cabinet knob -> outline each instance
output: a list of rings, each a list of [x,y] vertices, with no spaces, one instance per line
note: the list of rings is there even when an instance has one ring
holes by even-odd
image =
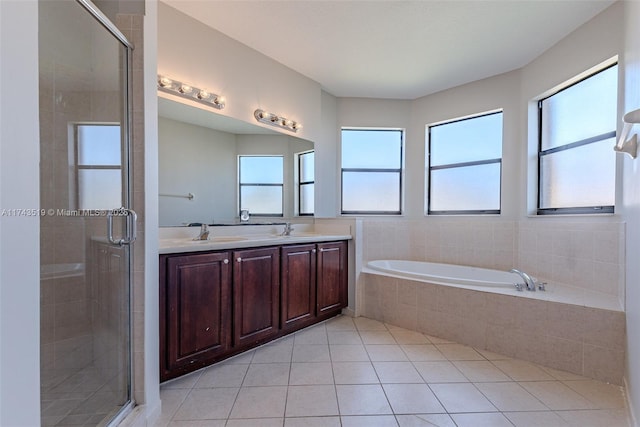
[[[240,257],[238,257],[237,260],[238,263],[242,262],[242,258]]]
[[[228,264],[229,262],[229,260],[228,259],[224,259],[223,262],[224,264]]]
[[[210,327],[208,327],[204,330],[207,331],[211,330],[210,329]]]

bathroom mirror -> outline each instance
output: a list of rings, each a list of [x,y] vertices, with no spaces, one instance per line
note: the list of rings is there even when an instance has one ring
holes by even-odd
[[[305,154],[313,151],[314,147],[312,142],[284,134],[210,111],[204,107],[194,106],[159,92],[158,105],[159,177],[159,226],[183,226],[191,223],[224,224],[239,223],[239,196],[243,199],[243,209],[248,209],[251,218],[250,223],[281,221],[298,215],[306,209],[304,200],[309,194],[307,182],[313,184],[313,179],[309,179],[309,169]],[[262,215],[251,209],[262,199],[267,202]],[[239,171],[240,159],[244,159],[243,164],[250,165]],[[273,164],[281,165],[282,171],[272,170]],[[256,160],[267,160],[258,164],[266,166],[256,167]],[[282,212],[272,212],[280,206]],[[262,180],[261,175],[265,175],[264,182],[253,182]],[[300,186],[301,176],[303,181],[302,192]],[[304,203],[299,202],[301,192]],[[240,178],[245,181],[240,188]],[[256,175],[255,170],[265,174]]]

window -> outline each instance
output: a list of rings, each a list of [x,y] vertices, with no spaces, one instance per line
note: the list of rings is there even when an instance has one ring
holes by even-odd
[[[402,130],[376,129],[342,129],[342,214],[401,214],[402,161],[403,141],[404,134]]]
[[[428,161],[427,214],[500,214],[501,196],[502,112],[495,112],[434,125],[428,127]]]
[[[538,214],[589,213],[610,213],[614,212],[615,194],[615,152],[611,149],[615,145],[617,105],[617,65],[612,65],[538,102],[539,111],[538,188]]]
[[[283,156],[239,156],[239,200],[240,210],[248,209],[251,215],[274,216],[283,216]]]
[[[298,193],[297,197],[298,201],[298,214],[302,216],[314,214],[314,156],[314,151],[308,151],[306,152],[297,154],[297,175]]]
[[[76,192],[77,208],[82,210],[111,209],[119,207],[123,205],[122,199],[121,134],[120,126],[115,124],[75,124],[74,129],[76,176]]]

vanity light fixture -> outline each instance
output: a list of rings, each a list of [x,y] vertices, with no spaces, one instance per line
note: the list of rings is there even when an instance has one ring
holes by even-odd
[[[207,91],[169,78],[158,74],[158,89],[164,92],[179,96],[211,106],[218,109],[223,109],[226,104],[226,99],[222,96]]]
[[[296,132],[303,127],[301,124],[295,121],[277,115],[266,111],[261,109],[254,110],[254,116],[259,122],[279,127],[289,131]]]
[[[615,152],[623,152],[629,154],[634,160],[637,156],[638,144],[638,137],[637,133],[630,138],[628,138],[634,124],[640,124],[640,109],[639,109],[626,113],[623,117],[623,129],[617,144],[613,147]]]

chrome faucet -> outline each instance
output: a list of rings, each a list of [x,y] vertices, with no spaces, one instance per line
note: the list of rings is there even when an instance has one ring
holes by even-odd
[[[280,234],[283,236],[290,236],[292,231],[294,230],[290,222],[285,223],[285,224],[283,232]]]
[[[195,241],[205,240],[209,240],[209,232],[210,234],[207,224],[202,223],[201,226],[200,232],[198,236],[193,239]]]
[[[518,274],[524,281],[527,289],[529,291],[535,291],[536,289],[536,283],[534,279],[532,277],[525,273],[519,270],[515,269],[511,269],[510,272]],[[522,288],[522,284],[516,284],[516,288],[519,290],[523,289]]]

